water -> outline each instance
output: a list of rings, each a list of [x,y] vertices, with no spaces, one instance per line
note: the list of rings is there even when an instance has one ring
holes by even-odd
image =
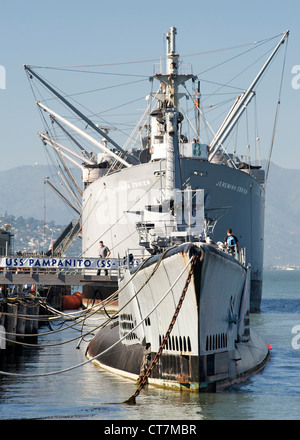
[[[123,404],[136,390],[136,383],[104,371],[89,363],[63,373],[36,377],[32,375],[59,371],[85,362],[86,341],[81,342],[80,349],[76,349],[78,340],[68,343],[63,343],[80,335],[80,326],[49,335],[39,335],[36,348],[24,347],[18,351],[17,355],[7,359],[0,369],[29,376],[8,376],[0,375],[0,419],[87,420],[109,420],[113,421],[140,420],[244,420],[300,420],[300,348],[291,344],[296,335],[292,333],[293,326],[300,325],[300,271],[265,271],[263,299],[260,313],[251,315],[252,326],[263,336],[264,340],[272,345],[271,358],[262,373],[253,376],[240,386],[235,386],[222,393],[195,394],[183,393],[150,387],[143,390],[137,398],[137,404],[133,406]],[[49,330],[44,326],[39,329],[40,334]],[[48,344],[60,344],[52,346]]]

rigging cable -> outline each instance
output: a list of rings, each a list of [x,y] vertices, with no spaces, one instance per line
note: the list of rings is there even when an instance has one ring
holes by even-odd
[[[283,64],[280,83],[278,100],[275,115],[273,130],[271,143],[268,160],[266,170],[265,182],[264,186],[266,190],[266,186],[268,178],[269,171],[271,158],[275,139],[275,136],[277,125],[278,120],[281,101],[281,96],[283,81],[285,67],[288,43],[288,36],[287,38],[285,50]]]
[[[207,72],[222,65],[227,63],[248,53],[267,43],[280,36],[284,35],[284,32],[273,37],[271,37],[267,39],[259,41],[255,43],[254,43],[256,47],[253,47],[243,52],[217,64],[217,65],[211,67],[197,74],[197,76]]]
[[[73,98],[70,94],[72,100],[76,105],[81,107],[87,111],[88,111],[88,116],[89,118],[94,117],[96,117],[100,119],[101,123],[105,124],[110,125],[108,121],[101,117],[101,114],[111,110],[125,106],[137,101],[144,99],[144,96],[135,99],[130,101],[111,108],[107,110],[104,110],[99,113],[96,113],[91,110],[81,103]],[[58,87],[48,80],[47,81],[41,76],[42,79],[46,82],[53,88],[57,89],[61,94],[63,96],[69,96],[63,92],[63,90]],[[62,104],[62,106],[68,110],[69,110],[68,107],[57,98],[51,98],[51,100],[54,99],[58,101]],[[127,134],[123,131],[124,130],[119,129],[119,132],[125,135]],[[48,99],[44,99],[38,101],[42,102],[46,102],[47,104]],[[28,78],[32,79],[32,77],[27,71],[28,77]],[[38,84],[44,88],[46,88],[46,86],[40,83]],[[81,120],[78,116],[74,119],[78,121]],[[148,80],[148,75],[147,78]]]
[[[34,68],[45,69],[52,69],[56,70],[67,69],[82,68],[93,67],[114,66],[128,64],[135,64],[151,62],[158,62],[165,61],[167,58],[157,58],[153,59],[139,60],[134,61],[120,62],[115,63],[97,64],[88,65],[66,66],[30,66]],[[251,42],[219,49],[214,49],[207,51],[200,52],[183,55],[180,57],[187,57],[203,55],[236,49],[249,46],[255,45],[272,40],[282,35],[282,33],[264,40],[262,40]]]

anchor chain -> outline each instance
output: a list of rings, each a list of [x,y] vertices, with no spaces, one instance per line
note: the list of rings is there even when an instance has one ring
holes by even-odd
[[[175,311],[168,329],[154,358],[152,361],[150,366],[147,371],[139,376],[138,381],[138,387],[134,394],[130,398],[123,403],[134,405],[136,402],[136,398],[147,382],[149,376],[156,365],[161,355],[170,335],[175,323],[178,316],[184,300],[189,285],[192,277],[197,259],[197,255],[194,255],[191,262],[191,266],[181,295]]]

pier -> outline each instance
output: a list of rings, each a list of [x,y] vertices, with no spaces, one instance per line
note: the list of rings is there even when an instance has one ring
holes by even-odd
[[[22,341],[28,335],[37,334],[39,325],[44,321],[43,315],[54,312],[83,307],[89,307],[101,302],[118,290],[118,281],[124,262],[112,259],[108,260],[81,258],[51,258],[43,256],[25,257],[5,257],[0,258],[0,352],[8,348],[18,341]],[[117,298],[112,307],[116,311],[117,303]]]
[[[8,270],[3,270],[0,274],[0,285],[31,285],[64,286],[104,286],[111,287],[116,285],[118,278],[117,272],[106,276],[99,276],[95,274],[92,275],[84,273],[78,273],[78,271],[66,272],[59,270],[53,271],[43,269],[45,270],[31,270],[19,272]]]

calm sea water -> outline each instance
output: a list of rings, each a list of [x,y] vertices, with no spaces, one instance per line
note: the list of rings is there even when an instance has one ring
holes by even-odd
[[[49,335],[38,335],[38,347],[24,347],[14,356],[2,365],[0,369],[29,376],[8,376],[0,375],[0,419],[87,420],[162,420],[296,420],[300,419],[300,350],[297,346],[297,335],[291,332],[294,326],[300,325],[300,271],[265,271],[264,276],[263,299],[260,313],[251,315],[252,324],[268,343],[272,344],[271,358],[262,373],[253,376],[240,386],[235,386],[227,391],[216,394],[191,394],[165,390],[149,387],[139,394],[135,407],[122,403],[136,391],[136,384],[99,369],[91,363],[86,364],[69,371],[48,376],[33,376],[58,371],[86,362],[85,351],[87,342],[83,341],[77,350],[77,340],[68,343],[64,343],[80,334],[80,326]],[[40,334],[48,331],[46,326],[39,328]],[[90,324],[96,323],[91,320]]]

